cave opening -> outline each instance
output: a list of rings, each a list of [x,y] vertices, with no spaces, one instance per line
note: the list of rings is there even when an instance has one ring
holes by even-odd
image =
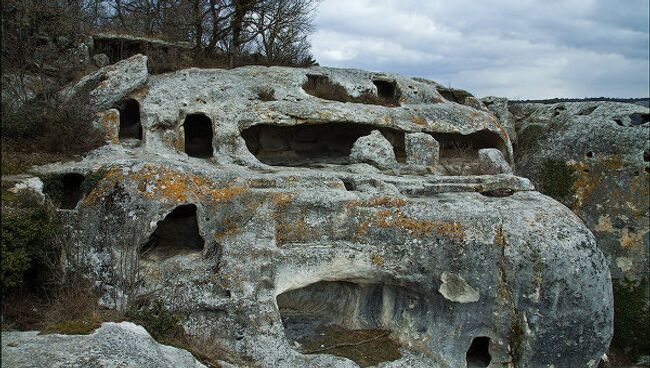
[[[485,336],[480,336],[473,339],[469,348],[467,351],[466,356],[467,367],[469,368],[488,367],[491,361],[491,356],[489,352],[490,338]]]
[[[120,121],[118,137],[120,140],[127,139],[133,139],[142,140],[143,135],[140,114],[140,106],[137,100],[130,98],[128,98],[121,101],[114,106],[119,111]]]
[[[501,151],[505,159],[508,160],[508,154],[505,143],[497,133],[484,129],[473,133],[464,135],[456,133],[430,133],[440,145],[440,164],[445,171],[447,175],[467,175],[480,174],[478,159],[478,150],[486,148],[495,148]]]
[[[193,204],[182,205],[177,207],[162,220],[157,223],[156,229],[145,244],[140,249],[141,255],[151,258],[162,259],[171,257],[177,255],[203,251],[205,242],[199,231],[197,216],[197,207]]]
[[[369,135],[372,130],[379,130],[386,139],[392,144],[395,155],[398,162],[405,162],[404,132],[394,129],[374,126],[369,124],[335,123],[322,123],[320,124],[306,124],[290,126],[282,126],[262,124],[245,129],[241,134],[245,141],[248,149],[260,161],[268,165],[281,166],[312,166],[324,164],[331,164],[344,165],[350,163],[349,155],[356,140],[363,136]]]
[[[399,106],[399,99],[400,95],[399,90],[395,81],[381,80],[373,80],[373,84],[377,87],[377,94],[379,98],[384,100],[383,105]]]
[[[77,204],[81,200],[82,196],[81,186],[84,180],[84,176],[78,173],[72,173],[66,174],[62,177],[62,188],[60,202],[60,208],[65,209],[72,209],[76,208]]]
[[[303,354],[324,353],[347,357],[362,366],[376,365],[381,362],[395,360],[400,357],[399,345],[393,338],[408,340],[408,336],[413,333],[426,333],[429,329],[427,315],[433,307],[430,300],[421,293],[403,286],[381,282],[341,281],[320,281],[279,294],[276,300],[287,339]],[[373,342],[366,344],[360,344],[352,349],[345,343],[369,340]],[[414,345],[413,349],[422,349]]]
[[[199,113],[187,115],[184,122],[185,144],[185,151],[188,156],[203,158],[208,158],[213,156],[213,146],[212,148],[213,134],[212,121],[206,115]]]

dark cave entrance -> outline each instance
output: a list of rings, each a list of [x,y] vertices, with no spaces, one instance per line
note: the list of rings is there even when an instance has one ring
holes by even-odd
[[[212,144],[213,138],[213,131],[211,119],[203,114],[198,113],[196,114],[190,114],[186,117],[183,125],[185,134],[185,151],[188,156],[203,158],[208,158],[213,156],[213,148]]]
[[[140,250],[141,254],[151,258],[163,259],[177,255],[203,251],[205,242],[199,231],[197,216],[197,207],[193,204],[188,204],[177,207],[162,220],[157,223],[156,229]]]
[[[379,98],[384,100],[384,105],[399,106],[399,100],[400,94],[399,90],[395,81],[383,80],[373,80],[373,84],[377,87],[377,94]]]
[[[485,336],[480,336],[473,339],[471,344],[466,354],[466,360],[468,368],[488,367],[491,361],[491,356],[489,352],[490,338]]]
[[[372,130],[379,130],[386,139],[392,144],[395,155],[398,162],[405,162],[404,132],[394,129],[379,127],[367,124],[345,123],[323,123],[321,124],[305,124],[292,126],[258,125],[245,129],[241,134],[245,141],[249,151],[265,164],[281,166],[308,166],[324,164],[350,164],[349,157],[352,148],[357,139],[370,134]]]
[[[143,135],[140,117],[140,107],[138,101],[134,99],[128,98],[116,104],[115,108],[118,109],[120,116],[120,124],[118,137],[120,140],[127,139],[135,139],[142,140]]]
[[[82,197],[81,186],[84,180],[84,176],[80,174],[76,173],[72,173],[66,174],[62,177],[62,187],[60,203],[60,208],[65,209],[75,209]]]

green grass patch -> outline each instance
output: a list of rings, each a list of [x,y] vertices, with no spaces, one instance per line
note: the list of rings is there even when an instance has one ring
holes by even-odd
[[[572,188],[576,180],[576,173],[574,169],[562,161],[554,160],[543,161],[538,177],[541,192],[559,201],[563,201],[567,199],[568,196],[572,194]]]

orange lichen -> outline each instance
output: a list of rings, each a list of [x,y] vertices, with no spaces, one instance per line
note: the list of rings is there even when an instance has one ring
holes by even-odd
[[[505,232],[501,224],[499,224],[497,228],[496,234],[495,237],[495,243],[498,245],[503,246],[507,245],[506,236]]]
[[[614,154],[612,155],[608,155],[602,158],[602,163],[604,167],[610,170],[617,170],[621,169],[624,165],[622,157],[620,154]]]
[[[427,125],[427,120],[423,117],[419,115],[412,115],[410,119],[414,124],[421,125]]]
[[[406,201],[400,198],[385,196],[380,197],[376,197],[369,200],[364,203],[368,206],[375,207],[381,206],[388,207],[401,207],[405,205]]]
[[[584,162],[570,163],[570,166],[575,169],[577,177],[573,185],[572,190],[575,196],[575,200],[572,206],[572,210],[576,213],[582,209],[583,207],[591,197],[601,181],[601,176],[588,169],[588,164]]]
[[[372,261],[375,266],[379,267],[383,266],[384,262],[381,256],[376,254],[372,256]]]
[[[108,110],[99,114],[99,123],[101,127],[105,134],[107,141],[113,144],[119,144],[119,139],[118,135],[119,127],[119,113],[114,110]]]
[[[416,220],[406,217],[399,211],[393,214],[388,210],[384,210],[376,212],[377,218],[375,223],[378,227],[385,228],[402,228],[407,230],[412,237],[419,238],[429,234],[435,231],[436,233],[458,239],[463,240],[465,235],[463,227],[457,223],[436,222],[425,220]]]

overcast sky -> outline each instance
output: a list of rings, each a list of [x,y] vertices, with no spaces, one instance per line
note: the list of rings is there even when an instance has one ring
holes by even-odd
[[[452,87],[463,88],[480,97],[494,95],[512,98],[591,97],[648,97],[650,80],[648,8],[649,0],[360,0],[322,0],[315,21],[316,30],[311,39],[314,57],[321,65],[394,72],[409,76],[421,76]]]

